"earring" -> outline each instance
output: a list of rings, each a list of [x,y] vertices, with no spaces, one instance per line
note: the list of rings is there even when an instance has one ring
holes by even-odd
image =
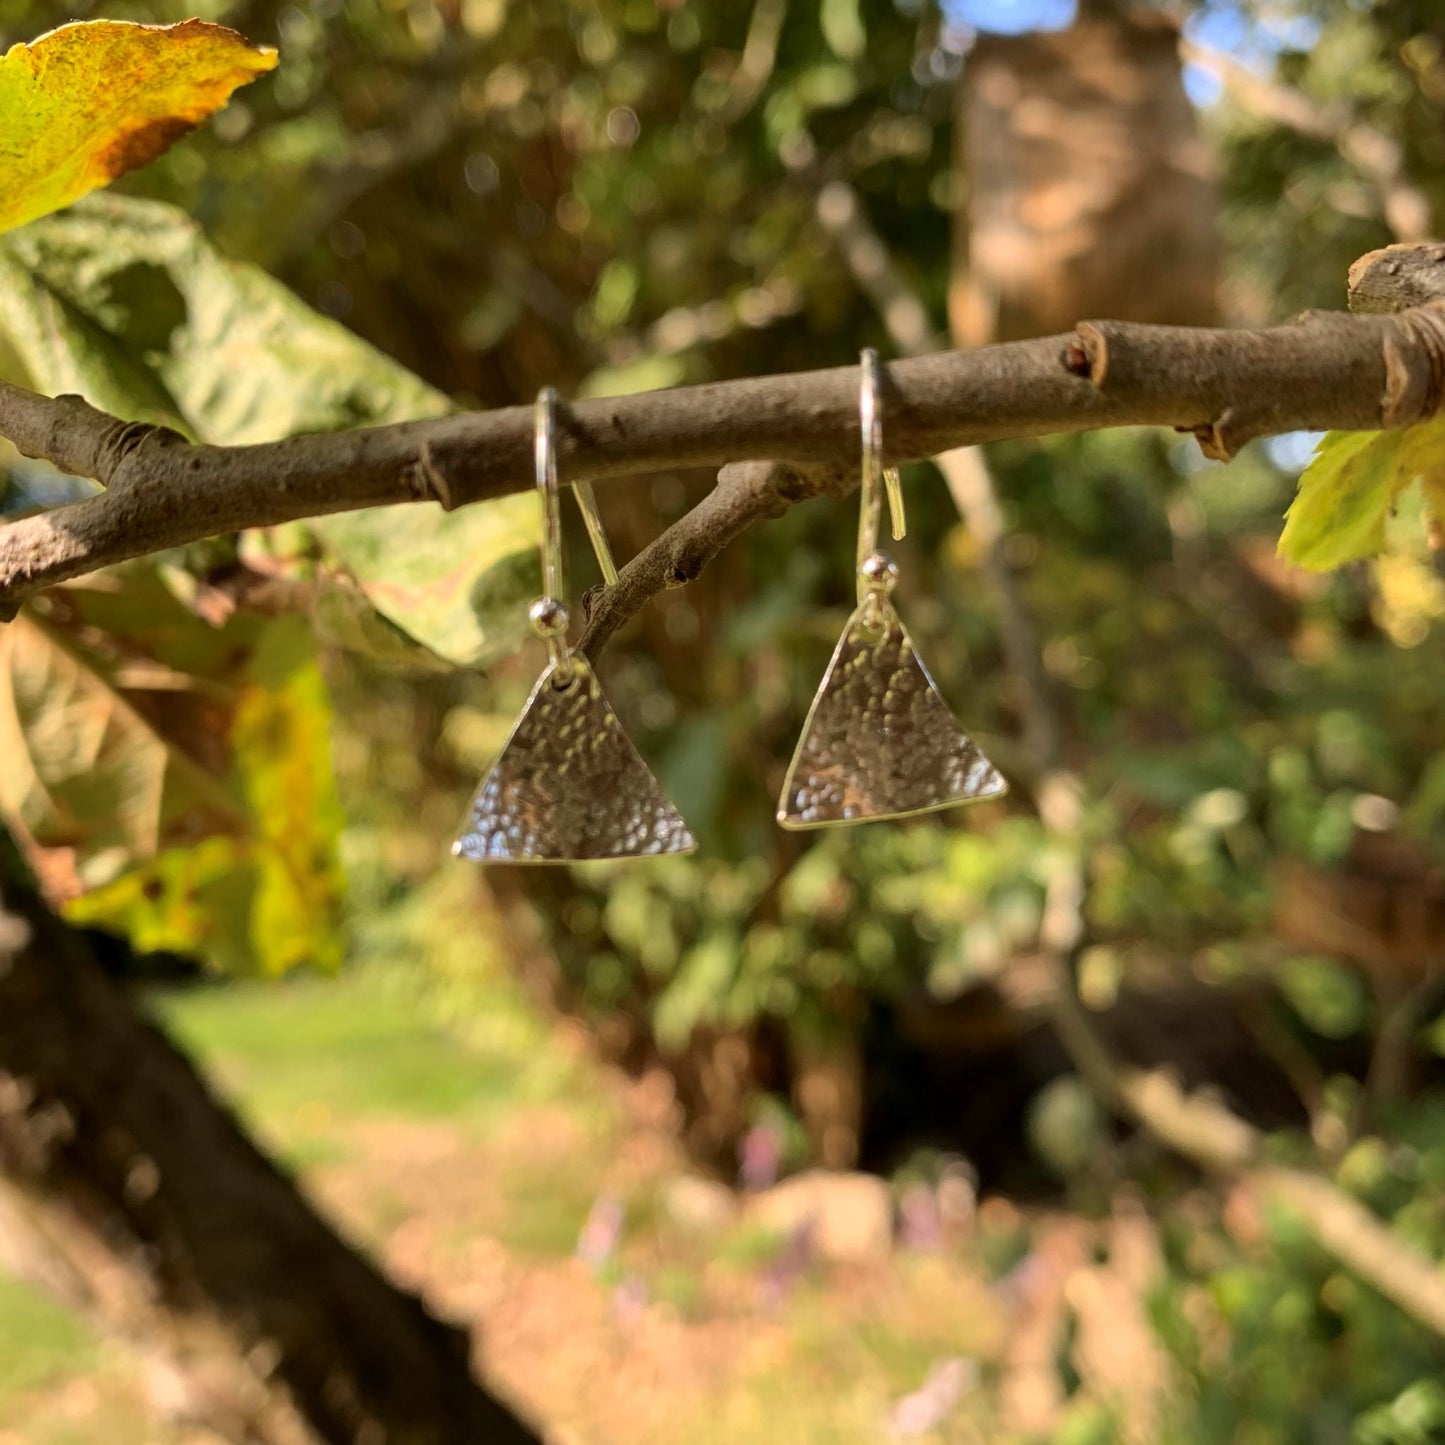
[[[858,606],[849,619],[811,707],[783,785],[776,819],[782,827],[798,829],[902,817],[1001,795],[1008,790],[1004,779],[952,716],[889,599],[898,578],[897,563],[876,548],[884,490],[888,497],[894,540],[903,538],[906,524],[898,472],[882,467],[879,360],[871,347],[861,354],[860,418],[862,437],[862,476],[858,552]]]
[[[545,387],[536,403],[535,464],[544,517],[541,553],[544,593],[528,610],[532,627],[547,646],[548,661],[501,753],[474,796],[453,853],[482,862],[553,863],[693,852],[696,840],[621,727],[586,659],[569,649],[566,639],[569,616],[563,600],[561,519],[555,453],[557,392]],[[572,484],[606,583],[615,584],[617,575],[589,482]]]

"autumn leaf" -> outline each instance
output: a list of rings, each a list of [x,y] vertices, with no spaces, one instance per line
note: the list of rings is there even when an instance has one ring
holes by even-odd
[[[0,231],[10,230],[63,207],[160,155],[185,133],[225,104],[234,90],[277,65],[274,49],[253,46],[232,29],[194,19],[166,27],[105,20],[67,24],[27,44],[15,44],[0,60]]]
[[[206,624],[172,595],[157,564],[141,562],[56,589],[0,631],[0,823],[20,844],[50,901],[74,921],[124,931],[140,949],[192,953],[231,971],[277,974],[304,962],[322,968],[340,961],[342,881],[338,852],[341,818],[330,762],[330,711],[310,626],[300,615],[272,618],[237,612],[218,628]]]
[[[1406,487],[1418,479],[1423,484],[1429,509],[1437,526],[1445,519],[1445,417],[1405,429],[1370,432],[1333,432],[1324,436],[1299,481],[1298,493],[1289,510],[1279,545],[1279,556],[1298,566],[1313,570],[1329,570],[1349,562],[1378,556],[1385,548],[1386,523]]]

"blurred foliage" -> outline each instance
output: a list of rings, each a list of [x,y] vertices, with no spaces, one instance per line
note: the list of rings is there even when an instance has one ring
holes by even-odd
[[[1342,305],[1348,266],[1361,255],[1395,240],[1383,215],[1383,199],[1377,184],[1342,154],[1328,131],[1367,125],[1385,139],[1373,158],[1386,175],[1396,165],[1402,178],[1425,195],[1437,235],[1445,193],[1445,139],[1439,120],[1445,101],[1445,61],[1436,8],[1429,0],[1388,0],[1366,6],[1340,6],[1325,0],[1294,0],[1282,5],[1203,0],[1186,26],[1197,39],[1216,39],[1255,69],[1306,99],[1325,120],[1324,134],[1302,134],[1252,106],[1224,103],[1205,111],[1209,133],[1221,150],[1219,172],[1225,200],[1222,221],[1231,259],[1228,293],[1234,320],[1251,323],[1284,318],[1310,306]]]
[[[697,1025],[739,1029],[770,1015],[801,1031],[827,1032],[847,994],[888,996],[925,980],[942,993],[954,992],[962,981],[991,975],[1036,934],[1048,848],[1034,819],[1002,820],[986,839],[959,833],[937,839],[924,830],[860,830],[826,836],[802,853],[786,873],[771,873],[764,857],[725,860],[706,858],[645,869],[602,864],[578,870],[601,901],[577,900],[566,911],[570,947],[562,958],[578,991],[604,1009],[627,998],[639,966],[655,985],[652,1022],[664,1051],[680,1052]]]
[[[1221,1207],[1199,1196],[1165,1228],[1168,1275],[1151,1304],[1154,1321],[1185,1381],[1173,1427],[1160,1438],[1209,1445],[1313,1445],[1330,1440],[1356,1445],[1406,1445],[1437,1440],[1442,1422],[1438,1343],[1405,1318],[1396,1307],[1338,1267],[1288,1214],[1276,1213],[1240,1188]],[[1432,1259],[1445,1252],[1445,1156],[1438,1126],[1444,1100],[1437,1094],[1392,1111],[1379,1134],[1359,1138],[1339,1162],[1335,1180]]]

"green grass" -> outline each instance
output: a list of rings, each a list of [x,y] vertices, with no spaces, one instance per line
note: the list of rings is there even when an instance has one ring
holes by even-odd
[[[333,979],[224,983],[155,992],[150,1003],[163,1025],[222,1089],[268,1148],[297,1170],[349,1160],[355,1141],[347,1127],[365,1120],[446,1121],[490,1131],[517,1109],[561,1099],[578,1130],[577,1142],[560,1150],[547,1145],[545,1159],[518,1158],[493,1185],[502,1213],[492,1224],[503,1243],[531,1256],[567,1256],[574,1250],[617,1119],[615,1104],[602,1093],[579,1085],[576,1062],[552,1046],[543,1029],[506,989],[498,988],[495,1000],[450,998],[446,1027],[427,1021],[437,1015],[417,981],[391,967],[361,967]],[[377,1229],[401,1221],[407,1206],[378,1193]]]
[[[0,1275],[0,1425],[4,1424],[21,1399],[28,1393],[90,1373],[96,1366],[99,1352],[93,1336],[78,1318],[38,1290],[9,1276]]]
[[[264,984],[223,984],[153,995],[153,1004],[165,1027],[205,1066],[216,1069],[238,1106],[248,1117],[275,1120],[311,1104],[320,1118],[332,1114],[435,1119],[505,1102],[514,1090],[516,1059],[469,1048],[448,1033],[418,1020],[416,1002],[362,973],[334,980],[310,980]]]
[[[218,981],[196,987],[157,989],[149,1000],[161,1023],[223,1089],[249,1123],[260,1124],[294,1167],[330,1162],[338,1151],[331,1129],[333,1119],[494,1120],[513,1106],[594,1095],[579,1082],[575,1061],[554,1046],[547,1026],[494,957],[495,944],[478,931],[474,898],[461,875],[444,873],[401,903],[356,919],[355,964],[333,978],[299,977],[278,981]]]

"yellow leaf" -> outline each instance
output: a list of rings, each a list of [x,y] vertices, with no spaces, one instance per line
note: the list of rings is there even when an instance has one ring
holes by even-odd
[[[1410,479],[1398,466],[1398,455],[1405,433],[1397,431],[1327,433],[1299,480],[1297,496],[1289,509],[1278,547],[1279,555],[1296,566],[1323,572],[1355,560],[1376,555],[1383,547],[1386,518],[1399,493]]]
[[[274,49],[253,46],[227,27],[192,19],[166,27],[105,20],[67,24],[27,44],[15,44],[0,60],[0,231],[8,230],[63,207],[130,170],[146,164],[224,104],[236,88],[277,65]]]
[[[1328,570],[1384,551],[1386,525],[1407,486],[1419,478],[1436,528],[1445,523],[1445,417],[1438,417],[1403,430],[1327,433],[1300,478],[1297,495],[1289,510],[1278,548],[1279,555],[1295,565],[1314,570]]]
[[[1406,441],[1401,454],[1401,465],[1410,474],[1419,478],[1423,489],[1431,546],[1438,550],[1445,535],[1445,423],[1438,417],[1432,421],[1409,429],[1405,434]]]

